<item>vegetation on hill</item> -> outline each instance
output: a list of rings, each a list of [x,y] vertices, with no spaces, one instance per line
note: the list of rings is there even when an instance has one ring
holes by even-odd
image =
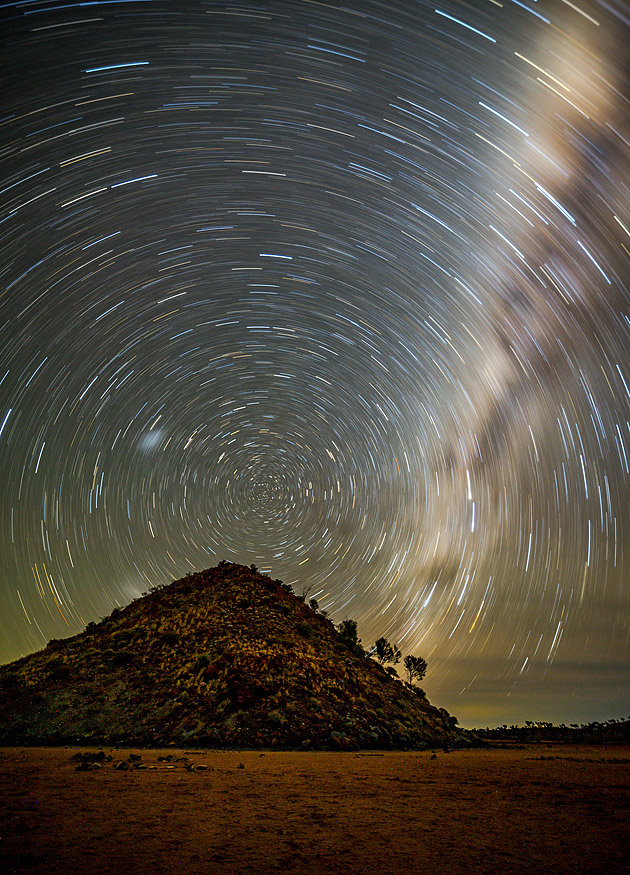
[[[102,743],[231,747],[294,747],[329,749],[436,747],[471,745],[474,740],[445,709],[433,708],[421,689],[404,683],[364,652],[352,620],[336,626],[314,606],[308,605],[280,581],[258,573],[255,568],[223,562],[215,568],[192,575],[155,590],[71,638],[51,641],[44,650],[0,668],[0,743]],[[384,652],[393,662],[397,649]],[[410,681],[423,675],[410,673]]]

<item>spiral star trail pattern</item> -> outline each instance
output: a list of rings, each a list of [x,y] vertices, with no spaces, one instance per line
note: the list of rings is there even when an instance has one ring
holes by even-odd
[[[617,0],[479,0],[351,0],[343,6],[310,0],[174,3],[146,0],[61,3],[25,0],[0,5],[3,113],[0,122],[0,300],[1,656],[6,662],[80,629],[153,586],[225,559],[256,565],[318,600],[334,619],[356,618],[365,645],[382,634],[428,661],[427,693],[472,726],[533,719],[592,720],[628,713],[630,406],[628,255],[630,243],[629,9]]]

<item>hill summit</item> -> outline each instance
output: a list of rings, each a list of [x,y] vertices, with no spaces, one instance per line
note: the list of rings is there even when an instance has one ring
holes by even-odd
[[[287,585],[245,566],[226,562],[156,589],[71,638],[50,641],[44,649],[0,668],[0,744],[108,743],[158,746],[168,744],[220,747],[293,747],[328,749],[395,748],[468,745],[470,737],[445,710],[432,707],[421,690],[410,688],[359,649],[348,645],[330,620],[295,596]]]

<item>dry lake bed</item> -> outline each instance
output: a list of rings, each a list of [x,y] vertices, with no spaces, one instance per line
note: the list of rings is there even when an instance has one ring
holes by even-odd
[[[404,875],[462,875],[586,873],[630,873],[630,746],[589,747],[538,744],[519,749],[459,751],[362,753],[159,750],[102,748],[106,758],[91,765],[98,748],[0,748],[0,872],[55,875],[103,875],[269,873]]]

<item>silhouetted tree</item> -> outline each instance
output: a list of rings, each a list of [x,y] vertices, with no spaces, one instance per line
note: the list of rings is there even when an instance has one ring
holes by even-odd
[[[303,591],[299,594],[296,593],[296,597],[303,603],[305,603],[312,589],[312,585],[301,590]],[[315,607],[314,610],[318,610]]]
[[[409,685],[412,685],[414,681],[421,681],[424,677],[426,673],[427,665],[426,661],[421,657],[407,655],[404,659],[404,665],[408,678]]]
[[[358,652],[362,652],[362,643],[358,637],[357,624],[355,620],[346,619],[341,622],[337,628],[340,638],[350,649]]]
[[[383,665],[390,663],[394,665],[399,664],[402,654],[396,645],[392,645],[385,637],[381,637],[375,642],[373,650],[379,663]]]

